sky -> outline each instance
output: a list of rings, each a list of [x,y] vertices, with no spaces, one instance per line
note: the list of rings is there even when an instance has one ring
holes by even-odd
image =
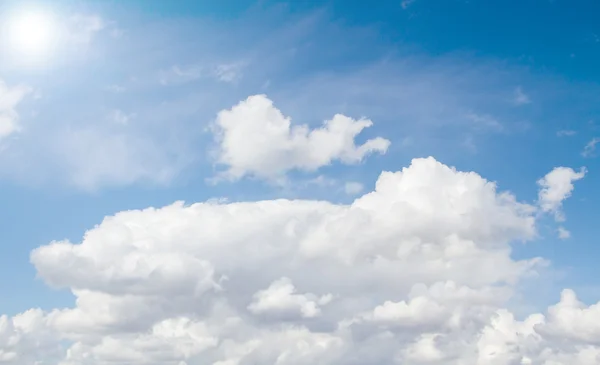
[[[259,364],[389,365],[595,365],[600,363],[600,296],[598,257],[600,118],[600,2],[577,0],[382,0],[374,4],[356,0],[288,1],[0,0],[0,293],[0,364],[34,365],[242,365]]]

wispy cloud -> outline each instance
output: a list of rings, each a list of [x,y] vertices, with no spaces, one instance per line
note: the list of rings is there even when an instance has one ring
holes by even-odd
[[[472,122],[474,127],[478,129],[485,129],[502,130],[503,128],[502,124],[492,116],[485,114],[467,113],[466,118]]]
[[[105,29],[106,23],[104,19],[98,15],[80,14],[74,14],[66,20],[65,24],[68,30],[68,34],[70,41],[79,44],[85,44],[90,42],[93,38],[95,34]]]
[[[583,157],[594,157],[596,154],[596,145],[600,142],[600,138],[596,137],[595,137],[586,144],[581,154],[582,154]]]
[[[571,236],[570,232],[566,229],[564,227],[560,226],[557,230],[559,238],[564,240],[570,238]]]
[[[19,121],[19,115],[16,109],[19,103],[24,99],[26,95],[32,92],[31,88],[25,85],[9,86],[0,79],[0,138],[6,137],[20,130]]]
[[[129,124],[130,121],[136,117],[136,113],[126,113],[121,110],[117,109],[112,111],[109,114],[109,119],[113,122],[120,125],[125,125]]]
[[[183,84],[195,81],[204,78],[213,78],[219,81],[227,83],[235,83],[241,79],[243,69],[247,64],[243,62],[235,62],[212,65],[191,65],[183,67],[176,65],[166,70],[160,71],[159,76],[159,82],[163,85]]]
[[[523,90],[521,86],[520,86],[515,89],[513,101],[515,105],[521,105],[530,104],[531,102],[530,98],[529,97]]]
[[[232,83],[238,81],[242,76],[242,71],[245,66],[245,63],[239,62],[238,63],[222,64],[218,65],[213,68],[212,73],[218,80],[225,82]]]
[[[556,133],[556,135],[559,137],[568,137],[576,135],[576,131],[572,130],[561,130]]]
[[[344,192],[349,195],[356,195],[360,193],[364,190],[364,186],[362,183],[358,182],[350,181],[352,182],[346,182],[344,185]]]

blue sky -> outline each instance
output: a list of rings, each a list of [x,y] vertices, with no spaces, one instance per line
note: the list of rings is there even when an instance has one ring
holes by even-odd
[[[600,23],[596,20],[600,4],[592,1],[381,0],[377,6],[363,1],[134,1],[63,1],[3,2],[0,14],[8,18],[20,8],[45,9],[59,19],[82,17],[69,31],[74,35],[34,65],[21,61],[7,45],[0,55],[0,80],[10,88],[22,85],[29,91],[14,108],[22,129],[3,138],[0,165],[0,291],[7,294],[0,303],[0,313],[13,315],[35,306],[47,310],[74,305],[70,290],[56,290],[36,276],[36,267],[30,263],[30,251],[58,239],[80,242],[85,232],[119,211],[167,206],[175,201],[198,202],[213,199],[248,201],[282,198],[327,200],[333,203],[351,203],[355,197],[344,192],[345,182],[362,183],[365,192],[373,190],[380,171],[399,171],[415,158],[430,156],[461,171],[473,171],[516,195],[517,200],[536,205],[539,187],[535,183],[555,167],[587,168],[586,177],[576,182],[572,197],[564,202],[565,222],[557,223],[549,216],[538,219],[538,238],[525,244],[513,244],[513,258],[543,257],[552,263],[533,286],[538,294],[529,304],[541,308],[557,301],[561,288],[570,287],[587,303],[600,300],[596,263],[600,196],[597,158],[590,142],[600,136]],[[337,113],[374,122],[355,138],[358,144],[379,136],[392,142],[385,153],[373,153],[359,163],[346,164],[334,160],[308,172],[290,168],[284,184],[250,176],[234,181],[212,181],[228,167],[215,163],[214,152],[219,147],[212,129],[219,113],[256,94],[265,94],[294,125],[305,124],[314,129]],[[555,233],[560,224],[570,231],[571,237],[562,241]]]

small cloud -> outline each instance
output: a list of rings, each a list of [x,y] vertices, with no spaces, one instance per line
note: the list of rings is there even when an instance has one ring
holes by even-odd
[[[574,136],[577,132],[573,130],[561,130],[556,133],[556,135],[559,137],[567,137]]]
[[[344,186],[344,190],[346,194],[351,195],[356,195],[362,192],[364,188],[363,184],[359,182],[346,182]]]
[[[403,0],[401,3],[401,7],[404,9],[406,9],[413,4],[416,0]]]
[[[470,113],[466,115],[466,118],[472,122],[474,126],[499,130],[502,130],[503,128],[502,124],[493,117],[486,114],[482,114]]]
[[[559,238],[564,240],[570,238],[571,235],[569,231],[563,227],[561,226],[557,229],[558,235]]]
[[[118,109],[113,111],[112,111],[109,116],[110,120],[117,124],[123,125],[127,125],[130,121],[136,117],[136,113],[128,114]]]
[[[596,137],[590,141],[586,144],[581,154],[582,154],[583,157],[595,157],[596,145],[600,142],[600,138]]]
[[[542,211],[546,213],[553,213],[556,222],[561,222],[565,220],[564,214],[561,209],[564,201],[571,196],[574,189],[574,182],[584,178],[587,172],[586,168],[582,167],[578,172],[571,168],[563,167],[556,167],[537,182],[540,188],[538,195],[538,204]]]
[[[230,64],[224,64],[218,65],[214,68],[213,72],[213,76],[217,78],[218,80],[223,82],[232,83],[238,80],[242,77],[242,70],[245,64],[241,63],[232,63]]]
[[[515,105],[522,105],[529,104],[532,102],[531,101],[528,95],[524,92],[520,86],[515,89],[513,101]]]

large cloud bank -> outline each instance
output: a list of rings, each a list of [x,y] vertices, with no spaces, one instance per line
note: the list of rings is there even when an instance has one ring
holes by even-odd
[[[560,302],[543,313],[519,319],[506,308],[519,282],[546,263],[540,258],[518,261],[511,258],[510,242],[533,239],[539,208],[520,202],[474,172],[460,172],[431,158],[415,160],[400,172],[382,172],[373,191],[345,206],[322,201],[279,200],[225,204],[203,203],[188,205],[177,203],[161,208],[117,213],[86,233],[81,243],[53,242],[32,252],[31,260],[43,280],[54,287],[71,289],[78,299],[73,307],[44,312],[35,308],[14,317],[0,317],[0,364],[114,365],[192,365],[196,364],[233,365],[270,364],[287,365],[334,364],[539,365],[575,364],[592,365],[600,364],[600,305],[586,307],[570,290],[563,291]]]

